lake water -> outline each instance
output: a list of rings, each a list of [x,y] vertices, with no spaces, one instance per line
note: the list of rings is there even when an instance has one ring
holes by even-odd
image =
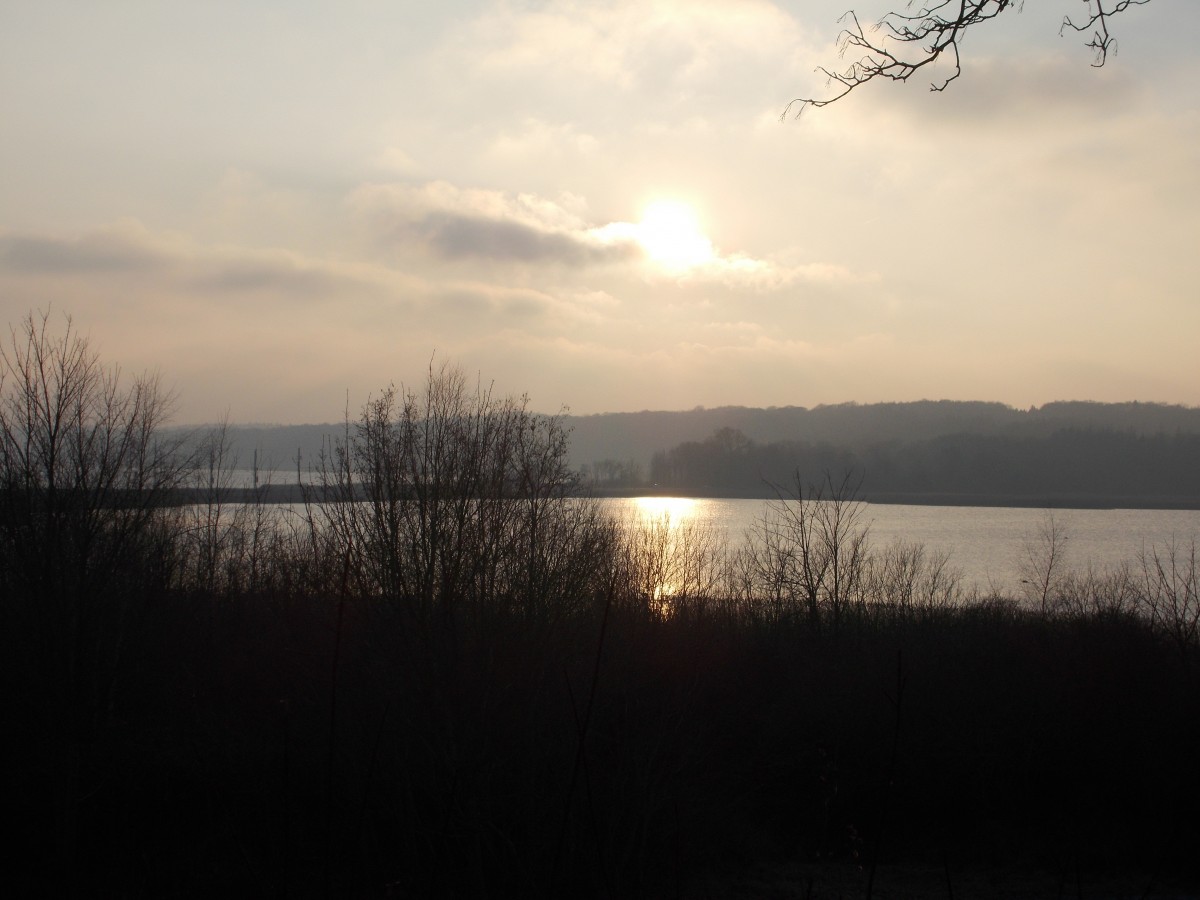
[[[910,505],[862,503],[861,523],[867,526],[872,547],[881,547],[895,540],[923,544],[928,551],[948,552],[950,566],[962,573],[965,584],[1010,595],[1020,594],[1021,566],[1028,544],[1037,545],[1047,511],[1035,508]],[[1143,548],[1165,548],[1173,541],[1182,548],[1200,543],[1200,510],[1094,509],[1054,509],[1055,527],[1065,535],[1065,568],[1081,572],[1091,567],[1099,574],[1123,562],[1134,563]],[[668,520],[672,527],[691,524],[737,544],[767,510],[767,500],[664,497],[599,499],[619,522]],[[280,504],[277,508],[301,511],[297,504]]]
[[[951,566],[963,572],[965,582],[1016,594],[1026,544],[1036,543],[1047,514],[1044,510],[1029,508],[863,504],[861,521],[868,526],[872,546],[882,546],[896,539],[923,544],[928,550],[949,552]],[[1053,511],[1055,526],[1066,535],[1066,567],[1083,572],[1090,565],[1099,572],[1125,561],[1134,561],[1144,546],[1200,543],[1200,510],[1081,509],[1057,509]],[[644,497],[603,500],[620,520],[653,520],[667,517],[673,525],[689,522],[739,541],[767,508],[765,500]]]

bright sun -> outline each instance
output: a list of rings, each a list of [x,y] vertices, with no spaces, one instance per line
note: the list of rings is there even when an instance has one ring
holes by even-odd
[[[687,204],[676,201],[663,200],[651,203],[644,210],[641,222],[637,225],[637,239],[650,259],[661,267],[673,271],[680,271],[696,267],[712,260],[715,255],[712,243],[702,232],[695,212]]]

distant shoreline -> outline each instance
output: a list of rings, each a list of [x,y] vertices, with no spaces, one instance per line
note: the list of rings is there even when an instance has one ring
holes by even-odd
[[[892,505],[1081,509],[1123,509],[1200,510],[1200,497],[1166,497],[1162,496],[1069,494],[1021,495],[934,492],[920,493],[862,491],[857,498],[866,503]],[[584,487],[569,494],[574,497],[590,497],[602,499],[629,499],[639,497],[685,497],[699,499],[776,499],[778,495],[769,489],[754,492],[680,491],[651,486],[620,488]],[[226,503],[304,503],[304,492],[297,483],[267,485],[257,488],[226,488],[219,493],[220,501]],[[180,489],[172,494],[170,505],[191,505],[205,503],[210,492],[203,489]],[[320,503],[325,498],[320,486],[309,486],[309,500]]]
[[[872,504],[899,505],[1085,509],[1167,509],[1200,510],[1200,497],[1177,497],[1121,495],[1062,494],[1040,495],[1007,495],[1003,494],[932,492],[925,493],[861,491],[857,499]],[[769,490],[742,493],[693,491],[684,492],[656,487],[610,489],[598,488],[578,495],[605,498],[631,498],[647,496],[701,498],[708,499],[776,499],[779,495]]]

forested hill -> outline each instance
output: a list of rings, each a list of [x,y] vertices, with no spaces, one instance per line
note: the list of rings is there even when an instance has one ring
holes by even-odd
[[[797,469],[808,480],[853,469],[862,476],[864,493],[879,498],[937,500],[947,502],[1066,502],[1200,506],[1200,408],[1152,403],[1057,402],[1023,410],[990,402],[920,401],[916,402],[767,408],[730,407],[570,416],[572,466],[585,471],[602,488],[633,490],[646,488],[696,494],[761,495],[770,491],[769,483],[787,484]],[[276,481],[289,481],[299,455],[302,470],[316,466],[320,450],[346,433],[344,424],[228,427],[228,438],[240,469],[254,464],[277,471]]]
[[[865,499],[876,501],[984,505],[1181,507],[1200,509],[1200,433],[1146,434],[1069,427],[1049,435],[1016,437],[961,433],[908,442],[881,442],[856,451],[842,445],[796,441],[755,443],[733,429],[721,429],[704,441],[688,441],[654,455],[648,477],[659,492],[706,496],[773,496],[779,487],[790,493],[798,473],[804,490],[830,477],[836,482],[848,473]]]
[[[868,500],[1021,505],[1107,505],[1200,507],[1200,409],[1159,404],[1062,402],[1024,410],[982,402],[925,401],[921,402],[772,409],[731,408],[674,413],[642,413],[587,417],[574,420],[575,455],[602,461],[591,466],[598,483],[633,487],[638,475],[659,492],[724,496],[770,496],[776,487],[791,485],[797,472],[805,483],[853,472]],[[647,446],[658,443],[645,470],[639,468]]]
[[[1125,432],[1142,435],[1186,433],[1200,434],[1200,407],[1147,403],[1058,402],[1021,410],[1000,403],[944,400],[895,403],[822,405],[813,408],[797,407],[750,408],[744,407],[698,408],[690,411],[618,413],[571,417],[573,459],[579,464],[606,459],[628,460],[647,466],[653,454],[686,441],[702,441],[720,428],[734,428],[756,443],[800,441],[835,444],[857,451],[880,443],[921,441],[955,434],[1000,435],[1016,438],[1045,437],[1067,428]]]

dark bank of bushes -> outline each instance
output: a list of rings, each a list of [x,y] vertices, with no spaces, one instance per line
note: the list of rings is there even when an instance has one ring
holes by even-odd
[[[187,463],[155,441],[153,384],[119,388],[82,343],[54,339],[36,318],[6,356],[0,520],[0,649],[8,760],[3,772],[11,864],[5,881],[17,896],[655,897],[733,895],[752,866],[802,864],[817,880],[836,869],[883,889],[890,866],[943,861],[955,872],[1012,864],[1032,873],[1072,871],[1144,873],[1146,886],[1186,883],[1200,831],[1200,675],[1193,553],[1147,558],[1139,571],[1085,579],[1047,570],[1036,609],[963,591],[943,563],[912,547],[870,548],[856,524],[856,503],[844,484],[775,505],[750,549],[729,549],[659,523],[634,531],[604,520],[588,502],[566,499],[565,435],[557,423],[437,370],[419,391],[389,391],[369,403],[318,472],[323,501],[287,519],[260,505],[222,506],[228,469],[219,432]],[[177,509],[154,501],[183,482],[209,490],[208,502]],[[117,488],[145,503],[109,502]]]
[[[502,617],[485,628],[460,622],[418,623],[374,601],[269,594],[232,597],[158,597],[102,703],[60,709],[40,661],[9,615],[4,630],[6,669],[24,683],[5,685],[10,756],[5,793],[18,865],[8,876],[20,896],[210,896],[215,894],[329,896],[688,896],[701,875],[733,880],[752,863],[789,861],[826,865],[952,860],[957,867],[1015,865],[1054,873],[1064,866],[1187,877],[1197,844],[1197,668],[1138,620],[1087,616],[1061,620],[986,606],[882,620],[850,613],[837,633],[814,631],[806,619],[768,623],[705,610],[667,619],[607,597],[555,624]]]

